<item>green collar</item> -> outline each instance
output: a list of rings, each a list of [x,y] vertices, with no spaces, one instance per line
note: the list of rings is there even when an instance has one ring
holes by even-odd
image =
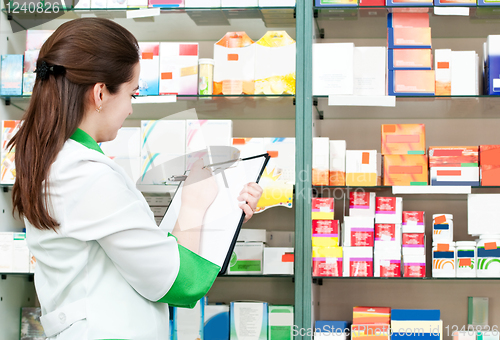
[[[84,131],[79,128],[76,129],[76,130],[70,138],[88,148],[99,152],[103,154],[104,154],[100,147],[92,137]]]

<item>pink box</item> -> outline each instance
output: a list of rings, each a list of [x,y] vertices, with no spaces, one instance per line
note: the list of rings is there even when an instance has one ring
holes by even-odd
[[[414,27],[412,28],[388,28],[388,48],[392,49],[403,48],[409,48],[413,49],[418,48],[431,48],[431,27]]]
[[[388,49],[388,67],[390,71],[397,70],[432,70],[432,49]]]
[[[434,96],[435,92],[435,74],[433,70],[397,70],[397,71],[388,71],[388,95],[409,95],[416,96],[420,95],[425,96]]]
[[[387,17],[387,28],[403,28],[424,27],[429,27],[429,17],[428,13],[389,13]]]

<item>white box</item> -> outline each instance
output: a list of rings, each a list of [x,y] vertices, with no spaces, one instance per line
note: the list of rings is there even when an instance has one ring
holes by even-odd
[[[241,228],[237,239],[237,242],[260,242],[265,243],[266,241],[267,234],[265,229],[251,229]]]
[[[288,274],[293,275],[294,271],[294,262],[293,260],[294,248],[282,247],[265,247],[263,259],[264,263],[263,268],[263,275],[278,274]]]
[[[313,95],[352,95],[354,92],[354,43],[317,43],[313,45],[313,63],[312,67],[313,81]]]
[[[139,88],[136,94],[146,96],[151,96],[159,95],[159,82],[160,78],[159,65],[160,67],[159,58],[159,42],[139,42],[140,54],[140,69]]]
[[[426,239],[425,234],[421,233],[410,233],[412,234],[402,233],[402,252],[403,256],[410,256],[417,255],[415,256],[425,255],[426,243]],[[418,236],[415,238],[410,238],[410,236]]]
[[[186,8],[190,7],[199,8],[214,8],[221,7],[221,0],[185,0],[185,6]]]
[[[238,149],[240,153],[239,158],[246,158],[267,153],[264,149],[264,138],[232,138],[232,147]]]
[[[480,186],[480,174],[479,167],[430,167],[430,184],[433,186],[447,185],[448,186]]]
[[[253,94],[255,89],[254,79],[255,80],[254,66],[255,64],[255,43],[248,36],[245,32],[228,32],[224,37],[215,44],[214,49],[214,94]],[[233,0],[222,0],[222,7],[242,7],[253,6],[248,4],[244,5],[247,1]],[[255,0],[251,1],[256,7],[259,3]]]
[[[247,302],[231,302],[230,307],[230,340],[268,340],[268,304],[265,302],[249,301]]]
[[[105,155],[109,157],[124,157],[129,158],[140,157],[141,141],[141,129],[137,127],[123,127],[118,130],[117,135],[115,139],[111,141],[101,143],[100,146]]]
[[[221,7],[258,7],[258,0],[221,0]]]
[[[374,222],[373,218],[369,217],[358,217],[344,216],[343,243],[343,247],[355,247],[360,246],[369,247],[373,247],[374,237]]]
[[[266,231],[266,245],[269,247],[294,247],[295,245],[295,234],[294,232],[284,231]]]
[[[296,42],[284,31],[268,31],[255,45],[255,94],[295,94],[296,49]]]
[[[371,217],[373,220],[375,216],[376,198],[376,193],[372,192],[351,192],[350,195],[349,216],[354,217]]]
[[[197,95],[198,93],[198,43],[176,42],[160,42],[160,70],[159,95]]]
[[[313,138],[313,148],[312,171],[312,185],[318,185],[329,186],[329,167],[330,169],[329,160],[330,156],[329,147],[329,138]]]
[[[268,340],[290,340],[294,339],[294,307],[285,305],[270,305],[268,308]]]
[[[383,223],[377,223],[376,221],[375,226],[374,237],[374,241],[375,251],[389,249],[393,249],[397,248],[401,254],[402,238],[402,231],[401,224]]]
[[[451,51],[451,95],[479,95],[476,93],[477,85],[477,72],[478,68],[476,55],[476,51]]]
[[[435,70],[436,88],[435,95],[451,95],[451,69],[452,63],[451,57],[452,53],[451,49],[436,49],[434,53],[435,63]]]
[[[203,298],[197,302],[194,308],[191,309],[187,308],[182,308],[174,307],[173,314],[173,338],[180,340],[186,340],[201,339],[203,338],[204,322],[204,316],[205,298]]]
[[[343,247],[343,277],[373,277],[373,247]]]
[[[12,272],[13,268],[12,269],[13,261],[13,255],[14,241],[12,232],[0,232],[0,272],[7,273]]]
[[[374,277],[401,277],[401,251],[400,247],[395,249],[383,250],[379,250],[375,249],[374,254]]]
[[[473,236],[482,235],[498,235],[498,226],[490,221],[500,221],[500,198],[500,194],[468,194],[468,210],[467,214],[468,220],[468,233]]]
[[[230,266],[228,267],[227,274],[238,275],[259,275],[263,273],[263,256],[264,244],[261,242],[237,242],[234,249]]]
[[[19,273],[29,273],[30,269],[30,253],[27,245],[26,238],[26,233],[13,233],[13,239],[12,256],[13,260],[12,267],[12,272]]]
[[[329,185],[345,186],[346,159],[346,140],[331,140],[329,148],[330,152],[330,158]]]
[[[266,167],[267,173],[271,173],[274,169],[273,176],[279,176],[279,181],[281,181],[290,184],[295,184],[295,138],[264,138],[264,150],[270,154],[271,158]]]
[[[405,255],[403,252],[403,267],[404,265],[403,274],[404,277],[425,277],[426,265],[426,258],[425,254],[415,255]]]
[[[386,93],[386,72],[387,64],[386,57],[387,53],[385,47],[354,47],[354,74],[353,91],[354,95],[379,96],[384,96]]]
[[[294,0],[259,0],[259,7],[293,7],[296,5],[296,1]]]
[[[375,219],[375,223],[395,223],[402,224],[402,216],[403,202],[401,197],[377,197],[376,200]]]
[[[185,155],[186,151],[186,120],[145,120],[141,122],[141,134],[142,138],[141,143],[141,157],[148,153],[162,153],[174,155]]]
[[[346,186],[377,186],[377,150],[346,150]]]

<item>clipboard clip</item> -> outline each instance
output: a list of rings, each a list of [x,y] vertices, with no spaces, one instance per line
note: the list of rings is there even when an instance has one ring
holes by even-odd
[[[236,158],[238,159],[234,159],[222,162],[209,164],[210,165],[203,166],[202,170],[203,169],[207,169],[208,168],[215,167],[228,164],[234,163],[236,164],[226,167],[221,167],[214,170],[215,175],[216,174],[220,172],[222,173],[225,185],[228,187],[227,181],[226,179],[223,171],[227,169],[237,165],[241,159],[242,158]],[[172,176],[168,178],[169,183],[170,182],[181,182],[186,180],[188,176],[184,175],[180,175],[176,176]]]

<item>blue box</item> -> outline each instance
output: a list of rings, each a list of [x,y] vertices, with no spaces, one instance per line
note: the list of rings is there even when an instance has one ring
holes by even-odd
[[[440,310],[413,309],[391,309],[391,320],[398,321],[440,321]]]
[[[0,95],[8,96],[9,95],[22,95],[23,66],[23,55],[10,54],[8,55],[1,55],[0,60]]]
[[[315,324],[315,331],[321,333],[345,333],[350,331],[348,324],[348,322],[344,321],[316,321]]]
[[[318,7],[347,7],[358,6],[358,0],[315,0],[315,6]]]
[[[229,305],[206,305],[204,311],[204,331],[203,335],[205,340],[229,340],[230,336],[230,324]]]
[[[431,43],[431,27],[417,27],[413,28],[388,28],[388,49],[402,49],[406,48],[413,49],[428,49],[432,48]]]
[[[393,333],[392,332],[391,339],[396,340],[419,340],[417,339],[424,340],[440,340],[441,338],[441,334],[423,333]]]
[[[487,43],[486,50],[487,56],[486,63],[487,69],[485,72],[487,76],[487,80],[486,83],[487,87],[486,91],[485,91],[487,95],[500,95],[500,35],[489,35],[487,39]]]
[[[427,54],[424,56],[428,56],[429,66],[427,67],[421,67],[417,66],[417,67],[412,66],[400,67],[394,66],[394,56],[395,50],[393,49],[388,49],[388,71],[401,70],[432,70],[432,54],[431,49],[395,49],[397,50],[403,50],[411,53],[415,52],[415,56],[415,63],[423,62],[420,60],[416,60],[420,58],[423,59],[422,54],[422,50],[425,50]],[[420,56],[417,54],[421,54]]]

